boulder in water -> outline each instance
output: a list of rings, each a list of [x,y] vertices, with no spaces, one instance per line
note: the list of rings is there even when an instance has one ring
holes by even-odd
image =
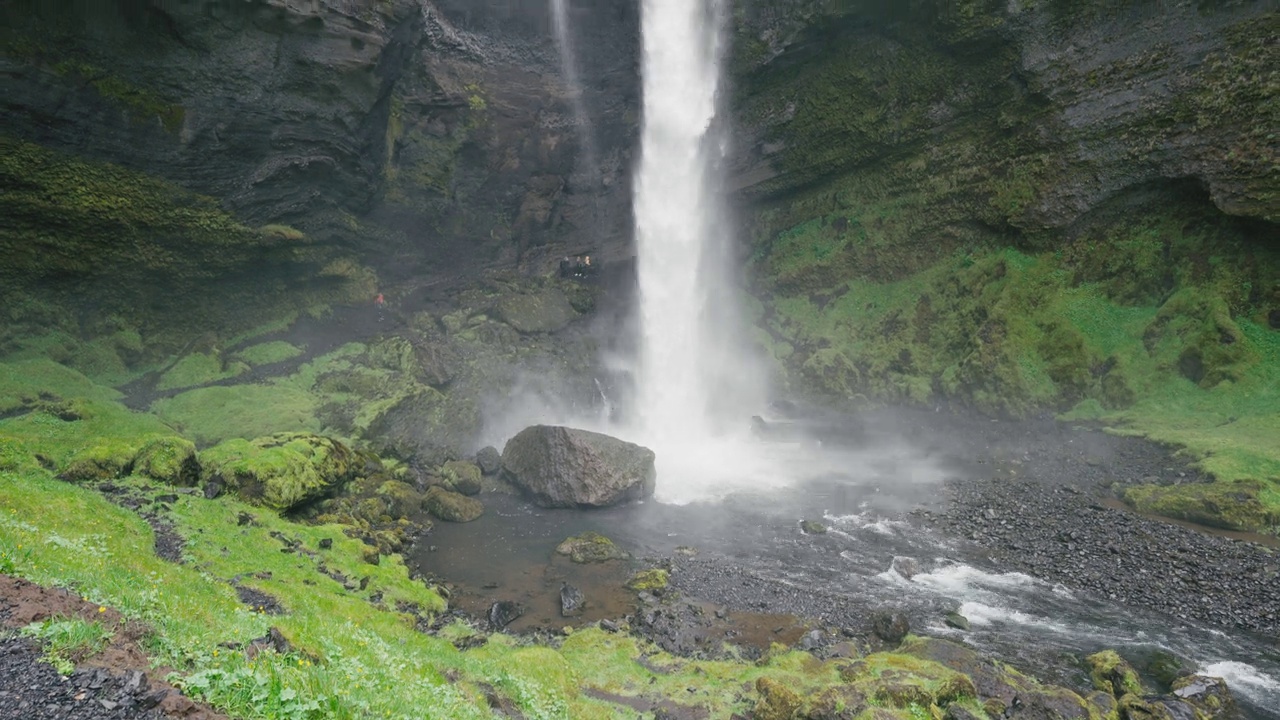
[[[502,472],[507,479],[530,495],[535,503],[544,507],[606,507],[628,500],[644,498],[653,495],[656,477],[654,452],[647,448],[599,433],[564,427],[539,425],[526,428],[506,443],[502,456]]]
[[[472,496],[480,493],[482,488],[481,481],[481,469],[476,465],[467,461],[455,460],[444,464],[440,471],[440,475],[447,480],[454,490],[463,495]]]
[[[887,643],[895,646],[902,642],[910,630],[909,621],[905,614],[898,612],[881,611],[874,614],[872,618],[873,631],[876,636]]]
[[[921,573],[921,567],[919,561],[914,558],[907,556],[895,556],[891,564],[891,569],[905,579],[909,580]]]
[[[1193,706],[1206,718],[1231,717],[1235,710],[1235,703],[1225,681],[1221,678],[1198,675],[1191,675],[1176,679],[1172,685],[1172,695]]]
[[[587,531],[579,535],[570,537],[561,542],[556,549],[557,554],[568,556],[573,562],[581,564],[596,563],[616,560],[629,559],[630,555],[618,548],[616,544],[607,537],[591,531]]]
[[[581,614],[585,605],[585,601],[584,596],[581,590],[573,586],[566,584],[562,584],[560,592],[561,615],[566,618],[570,617],[574,617]]]

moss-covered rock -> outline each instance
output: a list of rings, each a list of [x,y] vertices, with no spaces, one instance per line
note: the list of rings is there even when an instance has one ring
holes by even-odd
[[[136,446],[120,441],[108,441],[104,443],[84,448],[74,454],[58,474],[61,479],[71,482],[87,482],[105,480],[120,477],[127,471],[137,450]]]
[[[200,478],[200,468],[194,443],[180,437],[163,437],[151,441],[142,447],[133,458],[132,470],[134,474],[151,478],[171,485],[190,486],[197,484]]]
[[[480,501],[445,489],[439,485],[428,489],[423,502],[423,507],[434,516],[442,520],[453,522],[470,522],[476,520],[483,514],[484,508]]]
[[[1095,689],[1112,694],[1116,699],[1128,694],[1142,695],[1143,690],[1138,674],[1127,661],[1112,650],[1106,650],[1086,657],[1086,662],[1090,670],[1090,676]]]
[[[629,559],[630,555],[622,550],[610,539],[593,531],[589,531],[578,535],[567,538],[556,547],[556,553],[570,558],[573,562],[582,564],[604,562],[612,560]]]
[[[795,691],[778,681],[763,677],[757,680],[755,686],[758,698],[751,715],[753,720],[793,720],[802,706],[802,699]]]
[[[577,313],[563,292],[555,288],[546,288],[536,292],[510,294],[499,299],[495,305],[495,311],[500,319],[522,334],[551,333],[562,329],[577,317]]]
[[[361,470],[357,454],[340,442],[326,437],[304,433],[285,433],[252,440],[233,439],[204,451],[199,455],[204,483],[216,483],[236,492],[247,501],[281,511],[287,511],[336,493]]]
[[[1263,500],[1267,485],[1256,480],[1239,480],[1164,486],[1144,485],[1127,488],[1124,492],[1124,499],[1138,511],[1171,517],[1229,530],[1267,532],[1280,525],[1280,506]]]
[[[440,476],[446,480],[456,492],[469,496],[477,495],[482,489],[481,479],[482,475],[480,468],[475,464],[467,461],[455,460],[444,464],[440,470]]]
[[[658,567],[638,572],[626,583],[626,587],[637,592],[659,592],[665,590],[669,583],[669,574],[667,570]]]
[[[423,508],[424,495],[409,484],[395,480],[389,480],[382,483],[376,491],[377,496],[386,500],[386,514],[393,519],[400,519],[407,518],[419,512]]]
[[[1233,716],[1236,709],[1235,701],[1225,681],[1221,678],[1193,675],[1176,679],[1171,686],[1172,695],[1192,706],[1207,720]]]

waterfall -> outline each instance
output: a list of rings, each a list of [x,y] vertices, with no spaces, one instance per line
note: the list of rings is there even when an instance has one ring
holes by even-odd
[[[569,90],[575,128],[578,132],[583,154],[583,161],[587,167],[591,193],[595,192],[599,183],[599,164],[594,135],[583,97],[583,93],[568,15],[567,0],[551,0],[552,20],[553,30],[559,51],[562,77]]]
[[[721,84],[723,0],[643,0],[643,121],[641,154],[634,185],[641,346],[637,382],[637,439],[654,449],[658,458],[658,494],[661,499],[678,501],[702,496],[709,486],[758,485],[752,477],[764,468],[752,459],[759,449],[746,435],[750,416],[757,409],[761,383],[755,381],[743,344],[737,341],[733,319],[737,298],[731,280],[734,270],[726,249],[730,244],[722,212],[721,187],[716,168],[726,151],[725,139],[717,128],[718,94]]]

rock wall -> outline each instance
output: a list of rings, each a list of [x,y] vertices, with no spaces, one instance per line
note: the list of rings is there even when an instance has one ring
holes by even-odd
[[[245,226],[282,225],[300,230],[311,242],[374,267],[386,281],[464,276],[491,267],[548,270],[563,252],[621,253],[628,237],[628,161],[635,124],[635,10],[624,0],[573,7],[591,116],[595,120],[602,168],[584,168],[544,2],[433,3],[427,0],[254,0],[246,2],[19,1],[0,8],[0,68],[6,79],[0,113],[5,135],[83,159],[110,163],[209,197]]]

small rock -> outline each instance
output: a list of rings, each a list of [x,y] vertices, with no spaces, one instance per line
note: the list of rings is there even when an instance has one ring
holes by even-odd
[[[205,484],[203,490],[204,497],[211,500],[219,497],[223,494],[224,488],[222,483],[214,481],[210,481]]]
[[[574,617],[581,614],[584,608],[585,602],[583,594],[578,588],[567,584],[562,584],[560,592],[561,615],[564,617]]]
[[[501,469],[501,456],[498,450],[490,445],[478,451],[475,459],[477,465],[485,476],[492,476],[497,474]]]
[[[499,630],[505,627],[523,615],[525,610],[522,606],[516,603],[508,601],[498,601],[491,606],[488,617],[490,623],[495,630]]]
[[[816,535],[826,534],[828,529],[823,523],[812,520],[803,520],[800,524],[800,528],[803,534]]]
[[[914,558],[903,556],[896,556],[891,563],[891,569],[905,579],[909,580],[921,573],[921,567],[919,562]]]
[[[328,550],[332,548],[333,540],[330,538],[324,538],[319,541],[318,547],[322,550]]]
[[[944,621],[947,626],[964,631],[970,631],[970,623],[966,617],[956,612],[950,612],[945,617]]]
[[[901,643],[910,630],[910,623],[905,614],[895,611],[881,611],[874,614],[872,618],[873,633],[882,640],[895,646]]]

